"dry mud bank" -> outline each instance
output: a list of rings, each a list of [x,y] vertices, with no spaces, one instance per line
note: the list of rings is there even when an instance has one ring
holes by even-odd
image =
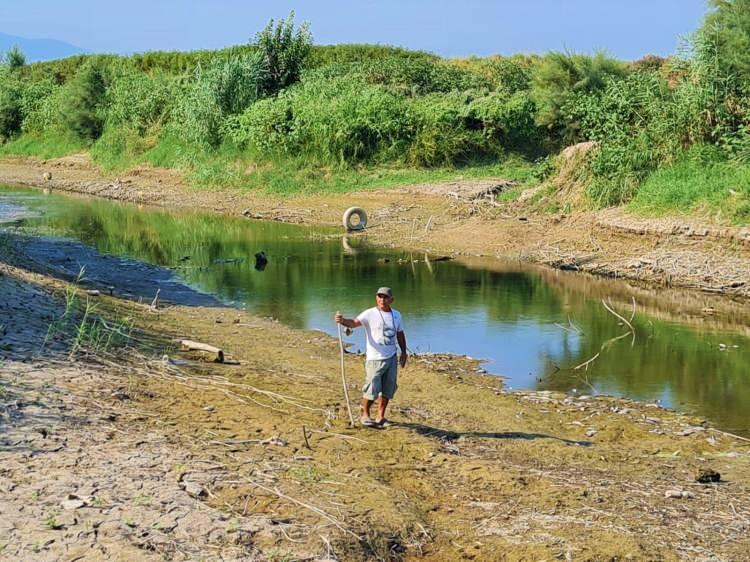
[[[187,186],[178,172],[151,168],[134,169],[117,177],[103,177],[86,154],[44,161],[6,156],[0,162],[0,182],[49,188],[169,208],[197,209],[261,219],[321,225],[340,225],[343,210],[354,205],[366,208],[370,221],[365,236],[374,243],[448,254],[513,258],[594,274],[743,297],[750,295],[750,228],[706,226],[694,219],[633,219],[619,210],[575,213],[571,216],[534,212],[527,201],[502,204],[483,198],[472,200],[466,194],[478,191],[474,187],[488,182],[462,182],[345,194],[299,196],[282,198],[238,190],[205,190]]]
[[[2,266],[0,461],[0,558],[11,560],[105,559],[310,560],[745,560],[750,549],[750,444],[709,428],[702,420],[623,400],[542,393],[505,393],[495,378],[478,374],[474,362],[462,357],[414,356],[404,372],[391,415],[397,425],[383,430],[348,427],[339,369],[338,342],[325,334],[291,329],[271,321],[226,308],[176,307],[156,310],[114,297],[95,296],[101,316],[127,315],[138,329],[128,352],[69,355],[69,341],[59,336],[38,353],[50,321],[62,314],[62,281],[27,270],[44,270],[22,260],[24,268]],[[169,343],[179,337],[219,345],[233,361],[218,365],[176,352]],[[363,358],[348,354],[345,360],[351,394],[357,395]],[[706,484],[695,481],[702,470],[721,473],[721,482]]]

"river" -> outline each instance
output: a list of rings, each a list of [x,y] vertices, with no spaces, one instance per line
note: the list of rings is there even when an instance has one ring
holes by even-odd
[[[375,288],[384,285],[394,288],[395,305],[403,314],[409,346],[415,352],[447,352],[482,359],[486,370],[501,377],[505,388],[608,394],[654,403],[703,416],[727,431],[750,436],[750,312],[746,304],[725,301],[721,308],[705,303],[702,294],[643,288],[583,275],[494,260],[452,260],[369,246],[364,236],[343,237],[338,229],[315,228],[199,213],[169,212],[103,200],[64,195],[0,186],[0,219],[9,235],[26,237],[35,256],[62,270],[85,268],[86,275],[141,298],[163,287],[162,298],[190,305],[208,304],[215,299],[226,305],[245,308],[296,327],[337,333],[332,318],[337,309],[350,316],[373,304]],[[355,349],[364,347],[361,332],[348,337]],[[110,262],[93,259],[95,255],[110,256]],[[254,256],[261,252],[268,258],[265,264]],[[186,290],[173,290],[175,285],[187,285]],[[624,320],[607,310],[603,301]]]

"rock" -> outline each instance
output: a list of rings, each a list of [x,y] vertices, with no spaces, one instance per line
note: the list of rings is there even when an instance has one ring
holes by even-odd
[[[704,484],[717,482],[721,482],[721,474],[711,469],[700,469],[697,473],[696,477],[696,481]]]
[[[688,436],[692,434],[705,431],[705,428],[700,426],[688,426],[688,427],[681,431],[675,433],[675,435],[682,436]]]
[[[695,496],[693,492],[673,489],[665,491],[664,497],[667,498],[685,499],[694,498]]]
[[[287,441],[277,436],[274,436],[269,438],[262,441],[261,442],[262,445],[270,445],[279,446],[283,447],[288,445]]]
[[[85,506],[87,504],[83,500],[77,499],[67,499],[62,502],[61,505],[64,510],[72,510],[80,508]]]
[[[47,171],[48,172],[44,172],[42,175],[43,180],[48,181],[52,180],[52,176],[51,172]]]
[[[207,497],[208,493],[206,489],[194,482],[184,481],[182,486],[185,492],[192,497],[200,499],[201,498]]]

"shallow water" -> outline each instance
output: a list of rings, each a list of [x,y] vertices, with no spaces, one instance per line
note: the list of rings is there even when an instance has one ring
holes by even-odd
[[[605,393],[650,401],[705,416],[726,430],[750,436],[750,312],[747,305],[728,304],[716,315],[702,317],[703,296],[690,293],[640,289],[618,282],[493,260],[460,262],[425,260],[426,256],[370,247],[362,236],[343,238],[338,231],[194,213],[171,213],[110,202],[0,186],[0,217],[12,217],[11,232],[56,237],[53,253],[37,240],[29,245],[40,259],[53,260],[58,267],[72,269],[85,265],[87,275],[135,295],[169,286],[165,269],[197,291],[170,291],[168,300],[190,304],[205,304],[204,296],[215,296],[227,305],[243,307],[297,327],[337,331],[331,317],[337,309],[349,317],[374,304],[374,290],[381,285],[393,286],[397,308],[403,312],[409,347],[415,351],[448,352],[486,359],[486,370],[504,377],[505,387]],[[633,297],[636,302],[635,335],[613,340],[629,329],[601,304],[606,298],[620,315],[631,318]],[[158,267],[146,267],[127,260],[96,260],[82,245],[58,240],[63,236],[93,247],[101,253],[139,260]],[[262,250],[269,259],[264,269],[254,256]],[[356,332],[349,340],[361,349],[363,337]],[[572,369],[600,353],[586,368]]]

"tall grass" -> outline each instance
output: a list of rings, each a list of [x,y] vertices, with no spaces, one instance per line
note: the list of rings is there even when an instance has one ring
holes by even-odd
[[[79,152],[86,148],[86,144],[67,131],[56,131],[52,130],[45,133],[29,133],[15,138],[0,147],[0,155],[13,155],[37,157],[43,159],[58,158]]]
[[[61,339],[69,344],[69,359],[81,354],[98,354],[109,353],[117,347],[124,346],[130,342],[133,329],[133,324],[131,318],[119,318],[112,321],[107,320],[98,313],[98,306],[86,296],[85,301],[81,300],[79,285],[83,279],[86,271],[82,267],[76,280],[72,283],[66,286],[63,294],[65,306],[61,315],[50,323],[40,351],[44,350],[53,339]]]
[[[630,209],[644,215],[656,216],[671,212],[705,215],[723,222],[742,224],[750,223],[750,166],[702,160],[688,154],[685,158],[670,166],[657,170],[646,179],[629,205]]]

